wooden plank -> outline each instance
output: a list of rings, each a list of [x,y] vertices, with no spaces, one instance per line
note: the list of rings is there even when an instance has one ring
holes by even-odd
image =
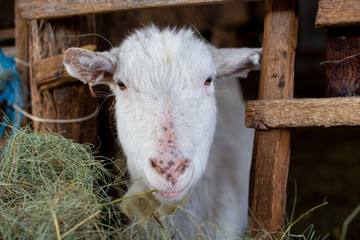
[[[75,0],[69,1],[62,0],[62,1],[34,0],[18,0],[19,7],[21,10],[22,14],[25,19],[32,19],[55,18],[79,15],[91,14],[106,13],[129,9],[148,8],[158,7],[177,6],[196,4],[205,4],[218,3],[231,2],[235,0],[153,0],[149,1],[119,0],[109,0],[105,1],[91,0]],[[237,0],[242,2],[255,1],[260,1],[258,0]]]
[[[0,41],[14,39],[15,37],[15,29],[11,28],[13,29],[4,29],[0,30]]]
[[[316,99],[264,100],[249,101],[247,104],[246,113],[246,127],[261,129],[278,128],[307,127],[323,127],[346,126],[360,126],[360,97],[347,97],[345,98],[330,98]]]
[[[326,76],[328,83],[327,95],[330,97],[360,96],[360,26],[355,27],[351,27],[331,28],[327,29],[326,42],[326,61],[323,63],[326,64]]]
[[[290,130],[286,129],[272,129],[267,131],[261,131],[257,130],[255,134],[254,151],[251,172],[251,188],[250,199],[251,221],[251,228],[250,237],[256,237],[258,230],[262,231],[266,231],[272,234],[274,239],[280,238],[276,233],[282,230],[284,223],[286,199],[286,190],[290,151]],[[266,11],[265,20],[263,53],[259,95],[259,99],[269,99],[292,98],[293,94],[294,64],[298,25],[297,4],[297,0],[267,0],[265,8]]]
[[[41,89],[37,80],[42,79],[41,72],[45,77],[49,73],[40,71],[44,66],[39,68],[38,63],[43,61],[48,64],[50,59],[56,59],[59,61],[49,67],[57,68],[62,60],[61,56],[68,47],[80,47],[92,43],[93,45],[95,41],[92,37],[82,38],[73,36],[77,36],[82,33],[95,32],[95,22],[92,15],[86,17],[78,17],[63,19],[58,19],[54,21],[42,20],[33,20],[29,21],[30,28],[30,82],[32,114],[38,117],[50,119],[72,119],[86,116],[94,112],[97,106],[96,100],[92,99],[87,86],[78,81],[68,82],[49,89]],[[33,128],[38,131],[42,131],[50,129],[55,132],[61,132],[66,138],[70,138],[77,142],[87,142],[97,144],[98,140],[97,135],[97,120],[95,118],[82,122],[68,124],[50,123],[45,124],[33,121]],[[72,37],[63,37],[70,34]]]
[[[356,25],[360,24],[360,5],[359,0],[319,0],[317,16],[316,17],[315,27],[319,28],[324,27],[345,26]]]
[[[38,87],[42,90],[48,89],[52,87],[55,87],[60,84],[65,82],[76,81],[76,79],[72,79],[68,73],[67,73],[63,64],[63,55],[59,55],[44,59],[32,64],[33,72],[33,76],[34,80],[38,85]]]
[[[38,85],[38,86],[41,91],[43,90],[52,88],[64,83],[79,81],[76,79],[71,77],[67,72],[63,64],[63,54],[58,55],[43,59],[32,64],[34,82],[35,81]],[[94,45],[89,45],[81,47],[90,51],[94,51],[97,47]]]

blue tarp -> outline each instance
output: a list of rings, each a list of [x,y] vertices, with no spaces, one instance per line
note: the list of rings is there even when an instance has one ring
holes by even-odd
[[[0,126],[0,135],[1,137],[5,129],[6,125],[11,124],[16,128],[18,128],[20,124],[22,115],[14,110],[13,106],[15,104],[22,108],[23,108],[23,100],[22,91],[20,83],[20,79],[18,74],[14,58],[5,56],[0,47],[0,103],[6,101],[6,108],[4,113],[5,115]]]

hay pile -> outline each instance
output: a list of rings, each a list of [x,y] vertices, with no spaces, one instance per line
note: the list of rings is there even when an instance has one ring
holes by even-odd
[[[176,219],[169,217],[156,217],[151,206],[142,203],[152,196],[139,195],[135,198],[131,198],[136,204],[145,206],[149,208],[147,214],[154,217],[147,226],[135,221],[134,224],[124,225],[124,220],[117,204],[121,199],[111,202],[111,198],[107,193],[112,181],[102,163],[105,158],[94,158],[91,145],[85,144],[78,144],[55,133],[35,133],[28,127],[19,130],[7,140],[7,146],[0,150],[0,240],[27,239],[47,240],[52,239],[137,239],[187,239],[184,235],[184,229],[177,228]],[[209,231],[223,234],[216,226],[196,223],[196,216],[190,215],[189,221],[193,222],[197,232],[191,239],[207,238],[205,234]],[[267,234],[262,234],[258,239],[266,238]],[[312,239],[313,232],[311,229],[311,237],[301,239]],[[286,240],[291,237],[284,235]],[[124,202],[131,199],[126,198]]]
[[[0,159],[0,239],[106,239],[111,235],[115,235],[119,232],[118,228],[109,226],[110,218],[113,219],[117,211],[110,211],[111,204],[104,208],[103,204],[110,201],[106,193],[109,179],[106,175],[106,171],[99,159],[94,158],[90,145],[75,143],[71,140],[65,139],[61,135],[53,133],[35,133],[27,127],[18,131],[8,139],[7,145],[2,151]]]
[[[42,133],[34,132],[28,127],[19,130],[7,140],[7,145],[0,150],[0,240],[27,239],[45,240],[52,239],[168,239],[174,238],[174,229],[168,229],[166,225],[151,222],[148,226],[139,223],[129,224],[128,219],[120,212],[119,203],[128,198],[111,201],[112,197],[108,195],[109,188],[113,185],[117,186],[127,184],[122,177],[115,179],[110,178],[108,172],[103,165],[104,158],[94,157],[91,144],[78,144],[55,133],[50,132]],[[138,193],[138,197],[129,197],[135,201],[139,196],[141,200],[143,195]],[[174,226],[173,222],[170,227]]]

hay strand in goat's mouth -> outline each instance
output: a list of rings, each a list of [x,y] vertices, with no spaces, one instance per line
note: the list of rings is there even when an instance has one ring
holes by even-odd
[[[154,190],[151,190],[135,194],[134,195],[128,196],[114,200],[112,201],[101,205],[101,207],[104,207],[109,205],[118,203],[123,201],[129,199],[137,197],[148,194],[155,192],[156,190],[152,189]]]

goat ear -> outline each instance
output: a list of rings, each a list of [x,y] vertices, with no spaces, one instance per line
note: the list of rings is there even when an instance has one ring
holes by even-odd
[[[80,80],[85,83],[90,83],[93,85],[100,83],[108,84],[112,82],[111,80],[114,74],[116,67],[116,60],[110,53],[106,52],[99,53],[90,51],[80,48],[70,48],[65,51],[64,55],[63,60],[64,65],[67,71],[71,76]]]
[[[211,53],[217,69],[217,77],[219,78],[229,76],[235,77],[246,78],[251,70],[259,70],[261,66],[261,62],[262,48],[224,48],[218,49],[214,47],[210,46],[209,50]]]

